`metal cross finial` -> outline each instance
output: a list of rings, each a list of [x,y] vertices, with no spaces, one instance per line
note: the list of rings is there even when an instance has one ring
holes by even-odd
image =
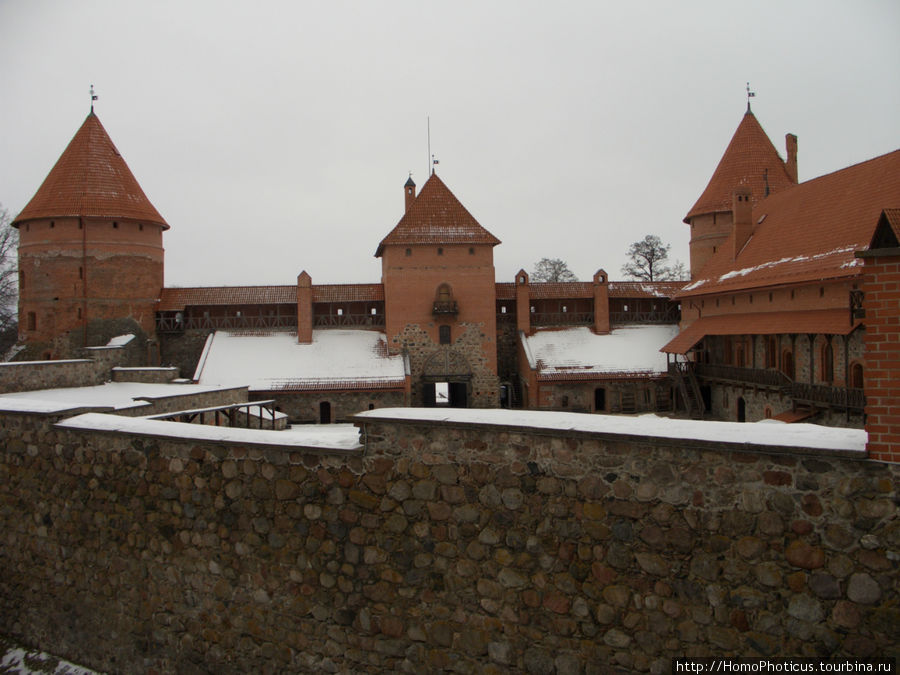
[[[749,82],[746,83],[747,99],[747,112],[751,113],[750,98],[755,97],[756,93],[750,90]]]
[[[94,85],[92,84],[90,85],[91,107],[91,113],[95,112],[94,111],[94,107],[93,103],[98,100],[99,96],[95,94]]]

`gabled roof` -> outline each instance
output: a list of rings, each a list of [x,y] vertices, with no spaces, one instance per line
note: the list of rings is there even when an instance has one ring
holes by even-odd
[[[683,222],[688,223],[695,215],[732,211],[732,198],[734,189],[740,185],[750,186],[754,203],[765,197],[767,183],[770,195],[794,185],[781,158],[752,112],[747,111],[741,121],[703,193],[685,217]]]
[[[500,241],[480,225],[436,174],[432,174],[423,186],[418,196],[395,227],[379,244],[375,256],[381,258],[385,245],[450,244],[481,244],[498,245]]]
[[[158,224],[168,230],[168,225],[146,196],[96,115],[91,112],[54,165],[36,193],[15,220],[14,225],[33,219],[75,216],[130,219]]]
[[[685,287],[676,297],[684,297],[854,276],[860,274],[862,261],[855,257],[855,251],[865,248],[870,242],[877,222],[884,208],[900,204],[900,149],[893,152],[803,183],[768,197],[754,208],[751,222],[755,225],[751,237],[734,260],[731,236],[708,261],[697,278]]]
[[[870,250],[876,249],[897,248],[900,244],[900,208],[889,208],[883,210],[868,248]]]

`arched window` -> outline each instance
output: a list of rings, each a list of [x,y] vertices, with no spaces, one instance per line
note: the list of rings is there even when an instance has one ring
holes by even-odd
[[[858,362],[851,364],[850,373],[850,384],[851,388],[862,389],[864,388],[864,369],[862,364]]]
[[[827,340],[823,345],[821,349],[821,368],[822,380],[827,383],[832,383],[834,379],[834,354],[832,345],[830,340]]]
[[[792,352],[786,348],[782,355],[782,371],[789,379],[794,379],[794,362]]]
[[[766,368],[773,368],[777,367],[777,341],[776,336],[772,335],[766,336],[765,349]]]

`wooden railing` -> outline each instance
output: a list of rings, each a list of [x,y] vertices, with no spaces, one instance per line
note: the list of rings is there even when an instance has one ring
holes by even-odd
[[[699,377],[745,383],[783,389],[789,388],[792,384],[792,380],[779,370],[750,368],[715,364],[697,364],[695,371]]]
[[[616,324],[636,323],[639,324],[664,324],[677,323],[680,318],[680,313],[677,308],[671,308],[667,310],[633,311],[613,311],[609,313],[611,323]]]
[[[817,405],[824,405],[859,410],[863,410],[865,406],[865,397],[863,389],[837,387],[826,385],[805,384],[794,382],[791,387],[791,395],[795,402],[804,404]]]
[[[157,332],[162,333],[180,332],[186,330],[254,329],[297,329],[297,318],[293,316],[248,316],[180,317],[158,316],[156,322]]]
[[[319,327],[382,327],[386,324],[384,314],[328,314],[326,315],[314,315],[314,326]]]
[[[592,325],[594,320],[594,312],[541,312],[531,314],[531,325],[536,326],[582,325]]]

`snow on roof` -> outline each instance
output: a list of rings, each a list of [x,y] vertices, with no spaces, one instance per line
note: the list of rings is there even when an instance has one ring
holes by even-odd
[[[677,325],[632,325],[617,328],[605,335],[594,334],[588,327],[537,331],[534,335],[524,337],[524,344],[530,367],[538,370],[541,375],[569,375],[593,373],[659,373],[667,371],[667,356],[658,351],[679,333]]]
[[[311,448],[342,451],[357,451],[361,448],[358,430],[352,425],[302,425],[286,430],[249,429],[185,423],[98,413],[86,413],[62,421],[55,425],[61,428],[126,433],[132,435],[174,438],[201,441],[283,446],[298,448]]]
[[[294,332],[248,333],[219,331],[211,335],[197,369],[194,379],[203,384],[249,385],[250,390],[265,391],[299,388],[305,383],[314,382],[321,388],[334,388],[342,385],[349,386],[364,383],[374,386],[387,384],[402,385],[405,380],[405,364],[402,355],[388,355],[385,335],[373,330],[314,330],[311,344],[299,344]]]
[[[130,409],[148,405],[147,400],[209,392],[223,388],[219,386],[153,383],[110,382],[101,385],[93,386],[37,390],[0,395],[0,411],[13,412],[26,412],[50,414],[75,410],[96,409],[106,409],[117,410]]]
[[[113,347],[118,346],[124,346],[131,342],[135,338],[135,334],[126,334],[124,335],[116,336],[112,338],[108,341],[107,346]]]
[[[359,413],[354,417],[363,422],[371,420],[406,420],[420,422],[442,422],[462,424],[482,424],[544,430],[553,430],[704,441],[723,443],[859,452],[864,455],[867,436],[865,430],[828,427],[811,424],[787,424],[770,420],[754,423],[722,422],[673,419],[652,415],[629,416],[497,409],[381,408]]]

